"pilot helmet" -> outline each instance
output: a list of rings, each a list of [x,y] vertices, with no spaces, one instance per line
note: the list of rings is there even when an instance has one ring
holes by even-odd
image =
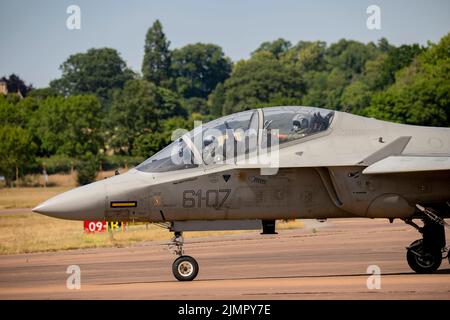
[[[300,114],[298,114],[294,116],[293,121],[293,126],[295,131],[297,131],[308,128],[309,126],[309,120],[304,116]]]

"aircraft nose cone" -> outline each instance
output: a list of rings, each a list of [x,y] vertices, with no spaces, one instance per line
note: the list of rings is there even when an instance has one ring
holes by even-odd
[[[62,219],[79,220],[92,220],[101,219],[104,217],[106,198],[106,185],[104,180],[102,180],[65,192],[46,201],[33,208],[32,211],[38,213]]]

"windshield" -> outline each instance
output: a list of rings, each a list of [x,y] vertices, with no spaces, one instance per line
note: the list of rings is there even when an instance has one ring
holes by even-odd
[[[232,161],[237,157],[255,150],[257,146],[258,118],[258,113],[255,109],[226,116],[210,122],[203,126],[202,130],[195,132],[191,137],[195,145],[200,152],[202,160],[206,165],[218,163],[222,163],[228,160]]]
[[[148,172],[162,172],[194,168],[202,163],[207,165],[217,163],[221,163],[228,159],[232,159],[237,156],[253,151],[257,148],[258,114],[257,110],[250,110],[227,116],[217,119],[195,128],[195,129],[179,138],[165,148],[136,167],[137,170]],[[198,150],[197,157],[192,150]]]
[[[199,126],[177,139],[165,148],[136,167],[137,170],[148,172],[163,172],[195,168],[201,165],[207,165],[221,163],[235,163],[237,157],[249,158],[249,154],[256,150],[259,145],[264,148],[300,139],[327,130],[332,121],[335,112],[325,109],[306,107],[272,107],[261,109],[263,111],[253,110],[245,111],[220,118]],[[260,121],[260,114],[264,116]],[[261,142],[257,141],[259,135]],[[261,120],[262,126],[258,125]]]
[[[141,171],[148,172],[162,172],[185,169],[193,168],[198,167],[198,163],[196,163],[194,156],[191,150],[183,139],[179,138],[173,142],[168,146],[136,167],[136,169]]]

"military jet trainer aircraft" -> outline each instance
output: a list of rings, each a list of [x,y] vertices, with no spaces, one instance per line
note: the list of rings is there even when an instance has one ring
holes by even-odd
[[[65,219],[80,220],[143,221],[160,224],[173,232],[172,249],[178,256],[172,267],[174,275],[180,281],[194,280],[200,268],[194,258],[184,255],[182,232],[198,230],[262,229],[263,234],[274,234],[276,219],[315,219],[364,217],[371,218],[400,219],[418,230],[422,236],[408,247],[406,256],[409,266],[418,273],[431,273],[438,269],[447,252],[444,227],[448,226],[444,219],[450,217],[450,128],[423,127],[391,123],[331,110],[307,107],[288,106],[249,110],[219,118],[182,135],[161,151],[128,172],[63,193],[35,207],[34,212]]]

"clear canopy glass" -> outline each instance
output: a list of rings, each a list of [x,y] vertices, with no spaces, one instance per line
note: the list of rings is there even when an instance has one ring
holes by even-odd
[[[148,172],[163,172],[187,169],[198,167],[198,163],[196,163],[193,153],[186,143],[182,138],[179,138],[157,153],[136,167],[136,169],[141,171]]]
[[[276,138],[280,145],[284,143],[299,139],[327,130],[331,123],[334,115],[334,111],[318,108],[289,106],[287,107],[272,107],[262,109],[264,114],[264,119],[262,141],[262,146],[269,146],[272,144],[265,140],[272,138],[272,142]]]
[[[227,162],[242,156],[247,156],[259,147],[264,148],[273,145],[275,141],[281,145],[285,143],[303,138],[327,130],[332,122],[334,112],[326,109],[303,107],[273,107],[261,109],[263,111],[250,110],[222,117],[200,126],[188,133],[177,139],[165,148],[136,167],[137,170],[148,172],[163,172],[194,168],[200,165],[208,165]],[[260,122],[260,116],[264,117]]]

